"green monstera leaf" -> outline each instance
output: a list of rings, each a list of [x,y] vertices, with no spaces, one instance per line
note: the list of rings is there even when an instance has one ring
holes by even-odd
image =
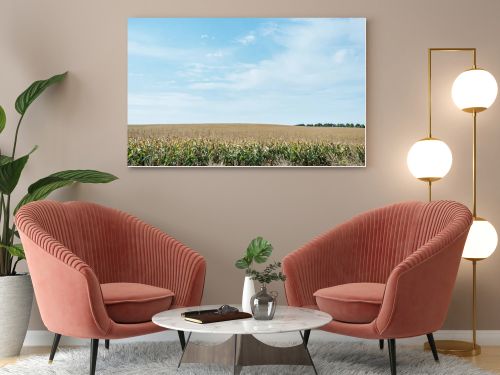
[[[270,242],[266,240],[261,237],[257,237],[251,241],[247,249],[247,257],[253,260],[257,263],[264,263],[272,253],[273,247]]]
[[[241,269],[245,269],[249,268],[251,263],[249,262],[247,258],[242,258],[238,260],[235,263],[236,268]]]
[[[246,250],[246,255],[242,258],[237,260],[235,263],[236,268],[243,269],[249,269],[254,261],[257,263],[264,263],[272,253],[273,247],[270,242],[266,240],[261,237],[257,237],[251,241]]]
[[[15,103],[16,110],[19,114],[24,115],[29,107],[36,99],[40,95],[49,87],[54,84],[60,82],[66,78],[67,72],[61,74],[55,75],[48,79],[36,81],[29,86],[24,92],[20,94]]]

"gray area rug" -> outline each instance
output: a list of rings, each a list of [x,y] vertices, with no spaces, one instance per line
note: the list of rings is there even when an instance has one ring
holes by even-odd
[[[100,346],[96,374],[105,375],[139,374],[143,375],[164,374],[186,375],[191,374],[230,374],[229,369],[224,367],[186,364],[177,369],[178,360],[181,353],[178,342],[122,344],[112,343],[109,351]],[[387,347],[381,352],[376,345],[356,343],[315,342],[308,345],[319,374],[357,375],[368,374],[390,374]],[[71,349],[62,349],[57,353],[53,365],[48,365],[48,355],[29,357],[0,369],[0,374],[31,375],[86,375],[89,370],[89,348],[84,347]],[[440,363],[435,363],[430,352],[401,346],[397,348],[398,364],[398,375],[408,374],[415,375],[431,374],[436,375],[460,375],[464,374],[475,375],[490,375],[490,372],[476,368],[469,363],[456,357],[442,356]],[[313,374],[311,367],[289,366],[258,366],[254,367],[244,367],[241,374]]]

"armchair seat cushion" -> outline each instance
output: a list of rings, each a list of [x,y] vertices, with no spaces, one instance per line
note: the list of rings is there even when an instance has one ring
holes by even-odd
[[[168,289],[137,283],[108,283],[101,284],[101,288],[105,305],[110,318],[117,323],[123,323],[128,324],[149,322],[155,314],[169,309],[172,303],[174,293]]]
[[[314,293],[319,309],[332,315],[333,320],[350,323],[370,323],[378,316],[385,290],[385,284],[375,283],[349,283],[327,288],[320,289]]]

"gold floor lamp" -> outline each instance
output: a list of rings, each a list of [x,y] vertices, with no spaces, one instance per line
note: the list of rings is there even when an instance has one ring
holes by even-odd
[[[472,168],[473,201],[472,203],[473,223],[468,235],[462,257],[472,262],[473,269],[472,302],[472,343],[454,340],[437,340],[436,345],[439,353],[461,356],[472,356],[480,354],[481,349],[476,340],[477,305],[476,280],[476,269],[477,261],[485,259],[493,253],[497,246],[498,238],[496,231],[492,224],[477,215],[476,205],[477,197],[477,113],[484,111],[492,105],[496,98],[498,90],[495,78],[488,72],[476,66],[477,52],[475,48],[429,48],[428,53],[428,137],[416,142],[410,149],[407,159],[408,166],[412,174],[420,180],[427,182],[428,186],[429,202],[432,198],[432,183],[444,177],[450,170],[452,163],[452,155],[448,146],[443,142],[432,136],[432,52],[472,52],[473,63],[471,68],[461,73],[454,81],[451,92],[453,101],[462,111],[472,114],[473,123]],[[430,349],[427,343],[424,348]]]

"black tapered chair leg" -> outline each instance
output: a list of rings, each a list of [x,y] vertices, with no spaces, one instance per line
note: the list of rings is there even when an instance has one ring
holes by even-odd
[[[396,367],[396,350],[395,339],[389,339],[388,342],[389,355],[390,359],[390,363],[391,375],[395,375],[397,374]]]
[[[105,349],[109,350],[110,342],[109,338],[108,340],[107,338],[105,341]]]
[[[304,331],[303,341],[306,347],[308,344],[308,343],[311,331],[310,329]]]
[[[182,350],[184,350],[186,345],[184,331],[179,331],[181,330],[177,331],[181,347]]]
[[[91,375],[95,375],[96,365],[97,355],[98,351],[99,339],[91,339],[90,367],[90,371],[89,374]]]
[[[51,351],[49,357],[49,364],[51,364],[52,363],[56,352],[60,341],[61,335],[56,333],[54,336],[53,343],[51,349]]]
[[[384,346],[384,340],[379,340],[379,346],[380,350],[383,350]]]
[[[432,333],[428,333],[427,336],[428,342],[430,347],[435,361],[438,362],[439,360],[439,358],[435,342]]]

